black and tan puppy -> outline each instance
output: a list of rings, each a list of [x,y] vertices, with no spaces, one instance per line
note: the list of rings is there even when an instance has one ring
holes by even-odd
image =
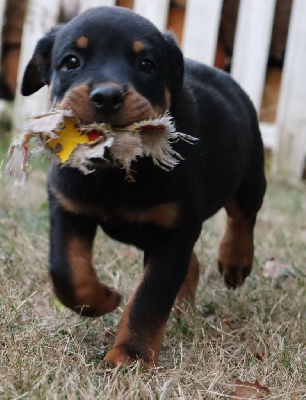
[[[55,165],[50,170],[48,183],[49,191],[51,231],[50,271],[56,294],[63,304],[84,315],[99,316],[116,309],[121,298],[117,292],[98,281],[92,262],[92,248],[97,227],[101,226],[106,233],[117,240],[134,245],[144,251],[144,269],[143,278],[125,308],[114,345],[104,359],[115,365],[139,359],[150,365],[157,365],[166,322],[175,300],[194,300],[200,266],[193,250],[203,222],[223,207],[227,210],[227,227],[219,249],[218,266],[228,287],[240,286],[251,271],[253,255],[253,231],[257,213],[261,206],[265,190],[263,147],[255,111],[247,95],[227,74],[184,58],[171,34],[162,34],[147,20],[129,10],[117,7],[103,7],[90,10],[63,26],[55,28],[39,41],[25,72],[22,89],[23,95],[30,95],[44,85],[50,85],[51,99],[59,108],[70,109],[84,122],[107,122],[115,126],[125,126],[134,122],[157,117],[169,109],[179,131],[201,139],[195,144],[178,141],[172,145],[184,158],[175,168],[168,172],[154,165],[151,158],[142,158],[133,163],[135,182],[125,181],[125,171],[110,163],[98,165],[92,174],[86,175],[76,169]]]

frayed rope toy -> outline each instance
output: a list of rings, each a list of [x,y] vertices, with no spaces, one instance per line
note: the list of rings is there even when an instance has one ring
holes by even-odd
[[[15,184],[19,186],[25,184],[28,176],[30,155],[44,148],[47,150],[51,157],[52,162],[70,166],[78,169],[85,174],[93,173],[95,162],[102,160],[108,162],[113,161],[120,167],[126,170],[127,178],[134,180],[131,174],[131,163],[139,157],[151,156],[154,164],[167,171],[171,170],[182,160],[182,156],[170,147],[172,142],[181,139],[191,144],[195,143],[197,139],[184,133],[176,132],[172,117],[168,112],[156,119],[140,121],[122,128],[115,128],[105,123],[94,123],[87,125],[82,125],[77,117],[73,115],[71,111],[63,110],[57,110],[32,117],[26,125],[18,138],[14,140],[10,147],[9,152],[10,159],[7,166],[10,174],[15,179]],[[29,151],[29,140],[34,137],[38,139],[34,148]],[[108,152],[104,152],[107,147]]]

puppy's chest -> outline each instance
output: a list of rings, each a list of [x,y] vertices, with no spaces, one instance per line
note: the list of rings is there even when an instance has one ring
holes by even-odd
[[[174,229],[178,224],[180,212],[178,203],[172,202],[159,202],[155,205],[145,206],[138,205],[133,206],[125,205],[124,201],[121,202],[121,207],[116,204],[112,207],[111,205],[106,206],[102,204],[80,201],[70,198],[54,188],[50,188],[63,209],[73,214],[87,216],[93,219],[103,227],[111,231],[113,227],[116,232],[119,226],[123,230],[125,225],[129,226],[134,225],[141,226],[154,225],[167,230]]]

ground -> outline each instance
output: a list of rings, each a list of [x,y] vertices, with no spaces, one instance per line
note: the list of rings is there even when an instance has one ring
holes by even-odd
[[[100,231],[95,244],[95,263],[100,277],[123,294],[123,302],[119,309],[101,318],[94,319],[82,318],[68,310],[55,300],[47,270],[48,256],[48,207],[45,188],[46,162],[35,162],[28,185],[23,193],[17,193],[4,173],[4,161],[1,168],[0,215],[0,399],[131,399],[224,399],[235,390],[235,380],[259,383],[270,391],[264,393],[265,399],[303,399],[306,387],[305,265],[306,261],[306,188],[303,183],[292,185],[270,178],[268,192],[256,226],[254,270],[241,289],[228,291],[220,279],[216,266],[217,247],[223,232],[225,217],[222,211],[204,225],[202,235],[196,246],[199,259],[203,266],[195,305],[178,317],[171,315],[168,323],[160,358],[160,367],[154,371],[143,371],[137,363],[134,367],[114,370],[100,363],[113,342],[123,308],[141,276],[143,256],[136,249],[113,242]],[[285,274],[275,279],[263,276],[263,265],[270,256],[285,267]],[[3,140],[0,162],[6,149],[7,140]]]

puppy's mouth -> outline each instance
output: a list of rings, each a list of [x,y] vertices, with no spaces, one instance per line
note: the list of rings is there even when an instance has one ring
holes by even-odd
[[[114,127],[126,127],[136,122],[144,120],[155,119],[165,112],[167,109],[159,106],[154,106],[143,96],[133,88],[126,89],[114,83],[105,84],[97,86],[92,90],[89,89],[88,84],[84,83],[71,89],[64,97],[61,101],[56,104],[56,108],[62,110],[71,110],[74,115],[84,124],[99,123],[107,123]]]

